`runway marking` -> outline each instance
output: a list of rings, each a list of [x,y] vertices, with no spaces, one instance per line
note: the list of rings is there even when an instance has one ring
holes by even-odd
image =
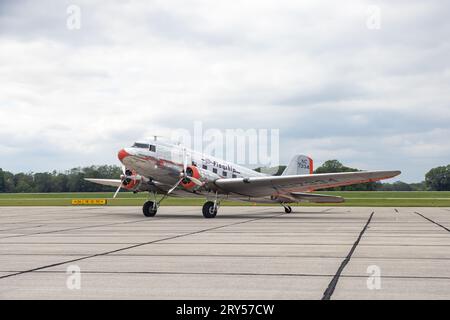
[[[364,227],[361,231],[358,237],[347,256],[342,262],[336,273],[331,281],[328,286],[323,295],[322,300],[330,300],[333,293],[338,282],[340,276],[346,265],[347,265],[351,258],[353,253],[358,245],[362,237],[371,221],[374,214],[374,212],[372,212]]]
[[[254,221],[280,216],[286,213],[282,213],[270,216],[255,218],[248,220],[236,222],[220,226],[205,229],[187,233],[156,240],[125,247],[101,253],[91,255],[75,259],[65,261],[44,266],[22,271],[16,273],[0,276],[0,280],[7,278],[37,271],[66,264],[80,261],[96,257],[103,256],[114,253],[147,245],[164,241],[188,236],[231,226],[236,225],[247,223]],[[145,221],[149,221],[147,218]]]
[[[416,214],[427,220],[432,223],[442,228],[448,232],[450,232],[450,229],[449,229],[446,227],[423,215],[418,212],[413,212]]]

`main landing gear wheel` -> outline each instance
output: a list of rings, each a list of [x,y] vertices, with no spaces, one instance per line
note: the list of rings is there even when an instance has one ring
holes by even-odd
[[[217,207],[214,202],[210,201],[209,201],[205,203],[203,207],[203,216],[206,218],[215,218],[218,212]]]
[[[147,201],[143,206],[143,212],[144,216],[148,217],[152,217],[156,215],[157,211],[157,207],[153,201]]]
[[[285,209],[285,213],[290,214],[288,213],[292,213],[292,208],[289,206],[285,206],[284,209]]]

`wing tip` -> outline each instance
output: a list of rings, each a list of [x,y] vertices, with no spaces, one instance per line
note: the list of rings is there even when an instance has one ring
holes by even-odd
[[[401,174],[402,172],[399,170],[392,170],[394,171],[390,171],[391,175],[392,175],[391,178],[394,177],[395,177]]]

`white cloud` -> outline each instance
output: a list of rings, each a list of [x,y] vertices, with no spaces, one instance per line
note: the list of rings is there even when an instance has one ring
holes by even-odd
[[[203,120],[205,127],[232,128],[280,128],[283,147],[281,158],[285,163],[294,152],[310,153],[318,162],[337,157],[349,165],[371,169],[404,169],[405,173],[401,178],[408,181],[420,180],[430,167],[449,163],[450,153],[446,139],[450,122],[450,101],[448,93],[450,82],[448,4],[443,1],[413,1],[407,2],[375,1],[351,1],[344,4],[330,1],[192,1],[188,5],[183,1],[124,2],[76,1],[81,9],[81,30],[69,31],[66,27],[66,8],[71,2],[49,1],[2,1],[0,11],[0,147],[2,154],[1,167],[7,170],[26,171],[61,169],[94,163],[116,163],[116,150],[140,137],[169,132],[178,127],[192,128],[193,120]],[[382,18],[381,30],[370,30],[366,28],[367,7],[374,4],[380,6]]]

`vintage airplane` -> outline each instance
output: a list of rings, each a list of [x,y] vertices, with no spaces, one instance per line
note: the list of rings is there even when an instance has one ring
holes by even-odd
[[[169,195],[207,198],[202,210],[204,218],[214,218],[217,214],[221,200],[227,199],[263,203],[278,203],[284,207],[286,213],[291,213],[292,209],[288,204],[301,202],[330,203],[339,203],[344,201],[343,197],[315,194],[310,192],[320,189],[375,181],[392,178],[400,174],[400,171],[367,171],[336,173],[313,174],[313,162],[311,158],[299,154],[293,158],[281,176],[273,176],[265,174],[210,156],[202,154],[175,144],[159,141],[155,137],[154,141],[135,142],[131,147],[120,150],[117,155],[123,166],[123,174],[120,179],[104,179],[86,178],[86,180],[98,184],[117,187],[114,198],[122,188],[135,192],[148,192],[153,195],[153,200],[146,201],[143,207],[143,212],[146,217],[152,217],[156,214],[161,202]],[[161,199],[157,200],[157,194],[164,195]]]

